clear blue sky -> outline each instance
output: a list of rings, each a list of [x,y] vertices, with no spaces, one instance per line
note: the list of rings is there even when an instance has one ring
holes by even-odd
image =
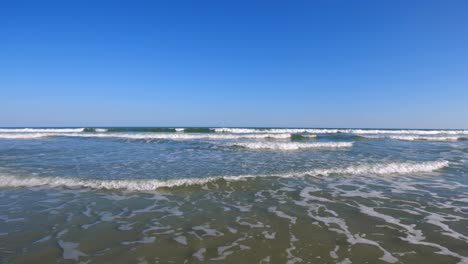
[[[400,1],[396,0],[368,1],[331,0],[317,1],[168,1],[18,1],[0,2],[0,126],[271,126],[425,128],[468,128],[468,1]]]

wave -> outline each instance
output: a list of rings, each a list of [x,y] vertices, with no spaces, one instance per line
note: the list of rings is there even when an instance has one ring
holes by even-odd
[[[362,136],[366,138],[381,139],[386,138],[399,140],[414,141],[452,141],[465,140],[466,138],[467,137],[455,136],[431,136],[411,135],[391,135],[387,136]]]
[[[241,147],[251,149],[259,149],[282,150],[293,150],[311,148],[335,148],[348,147],[352,147],[353,142],[314,142],[310,143],[290,142],[247,142],[245,143],[238,143],[231,145],[234,146]]]
[[[301,134],[305,133],[314,134],[337,134],[337,133],[366,135],[377,134],[410,135],[468,135],[468,130],[422,130],[402,129],[398,130],[386,129],[350,129],[300,128],[216,128],[200,127],[182,128],[160,127],[119,127],[101,128],[89,127],[87,128],[0,128],[0,133],[67,133],[90,132],[174,132],[197,133],[221,133],[244,134],[262,133],[263,134],[269,133],[276,134]]]
[[[440,135],[444,134],[451,135],[464,134],[468,134],[468,130],[417,130],[407,129],[403,130],[381,129],[322,129],[300,128],[214,128],[214,132],[227,133],[301,133],[324,134],[333,134],[337,133],[356,134],[388,134],[429,135]]]
[[[1,130],[0,128],[0,133],[69,133],[82,132],[86,129],[84,128],[2,128]]]
[[[148,180],[98,180],[55,177],[25,177],[6,175],[0,175],[0,187],[37,187],[41,186],[48,187],[75,187],[97,189],[122,189],[134,191],[149,191],[161,188],[165,188],[185,186],[200,185],[222,180],[227,181],[236,181],[262,177],[277,177],[284,178],[314,176],[347,175],[366,175],[370,174],[375,175],[405,174],[434,172],[450,165],[449,162],[444,160],[435,160],[437,161],[413,162],[401,162],[374,164],[364,164],[340,168],[316,169],[305,172],[274,175],[250,175],[228,176],[209,177],[199,178],[185,178],[166,180],[146,179]]]
[[[17,134],[11,133],[6,133],[4,134],[0,134],[0,139],[32,139],[48,137],[51,135],[48,133],[15,133]],[[61,135],[59,134],[53,134],[56,135]]]
[[[396,134],[417,135],[451,135],[464,134],[468,134],[468,130],[377,130],[357,129],[348,129],[344,130],[340,130],[341,133],[365,134]]]
[[[314,135],[310,135],[298,134],[291,134],[291,136],[290,136],[292,141],[296,141],[307,140],[312,138],[316,138],[318,136]]]
[[[114,138],[137,139],[211,139],[240,139],[244,138],[257,139],[288,139],[292,136],[289,134],[226,134],[204,133],[195,134],[175,133],[112,133],[108,132],[106,133],[15,133],[8,133],[0,134],[0,139],[31,139],[49,137],[73,137],[96,138]]]
[[[220,133],[288,133],[293,134],[310,133],[314,134],[315,133],[338,133],[338,129],[317,129],[295,128],[214,128],[214,131]]]
[[[308,171],[308,174],[313,175],[320,175],[343,174],[349,174],[353,175],[362,174],[376,174],[380,175],[389,174],[405,174],[412,173],[429,172],[441,169],[448,166],[450,162],[443,160],[436,160],[438,161],[415,162],[399,162],[376,164],[364,164],[351,166],[344,168],[334,168],[326,170],[321,169]]]
[[[211,133],[215,132],[215,130],[210,128],[206,128],[198,127],[200,128],[193,127],[191,128],[185,128],[184,131],[186,133]]]
[[[115,127],[113,128],[107,128],[106,131],[109,132],[176,132],[176,128],[160,127]],[[95,132],[99,132],[101,131],[97,131]]]

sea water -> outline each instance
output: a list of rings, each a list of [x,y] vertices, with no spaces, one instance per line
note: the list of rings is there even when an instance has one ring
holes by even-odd
[[[0,128],[0,263],[11,263],[291,263],[468,263],[468,130],[396,130],[362,129],[262,128],[97,128]]]

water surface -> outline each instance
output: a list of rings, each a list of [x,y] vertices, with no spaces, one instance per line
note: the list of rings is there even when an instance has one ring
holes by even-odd
[[[196,263],[200,262],[253,263],[468,263],[468,149],[468,130],[412,130],[216,128],[5,128],[0,130],[0,257],[2,263],[59,263]]]

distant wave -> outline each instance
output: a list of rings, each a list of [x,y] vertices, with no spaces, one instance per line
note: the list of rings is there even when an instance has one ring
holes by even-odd
[[[50,136],[50,133],[6,133],[4,134],[0,134],[0,139],[32,139],[48,137]],[[56,133],[52,135],[61,135]]]
[[[49,137],[54,137],[58,136],[63,137],[74,137],[97,138],[115,138],[138,139],[239,139],[243,138],[258,139],[288,139],[292,136],[289,134],[226,134],[204,133],[195,133],[191,134],[181,133],[112,133],[108,132],[106,133],[4,133],[0,133],[0,139],[31,139]]]
[[[468,134],[468,130],[413,130],[409,129],[405,130],[378,129],[320,129],[298,128],[214,128],[215,132],[224,133],[301,133],[324,134],[342,133],[353,134],[402,134],[413,135],[440,135],[444,134],[451,135],[464,134]]]
[[[162,132],[171,133],[175,132],[196,133],[221,133],[244,134],[252,134],[257,133],[264,134],[268,133],[275,134],[301,134],[305,133],[314,134],[337,134],[337,133],[366,135],[377,134],[410,135],[468,135],[468,130],[418,130],[404,129],[400,130],[382,129],[341,129],[287,128],[218,128],[196,127],[181,128],[163,127],[88,127],[86,128],[0,128],[0,133],[68,133],[91,132],[96,132],[100,133],[105,132]]]
[[[105,128],[85,128],[84,127],[83,132],[106,132],[109,130]]]
[[[0,128],[0,133],[67,133],[82,132],[86,129],[84,128],[2,128],[1,130]]]
[[[348,147],[352,147],[353,142],[247,142],[243,143],[238,143],[231,145],[233,146],[242,147],[250,149],[260,149],[281,150],[293,150],[311,148],[335,148]]]
[[[215,130],[210,128],[206,128],[200,127],[198,128],[194,127],[192,128],[184,128],[184,132],[189,133],[211,133],[215,132]]]
[[[168,180],[158,180],[154,179],[142,180],[96,180],[58,177],[25,177],[6,175],[0,175],[0,187],[36,187],[40,186],[49,187],[77,187],[97,189],[123,189],[135,191],[148,191],[160,188],[181,186],[202,185],[207,183],[221,180],[230,181],[237,181],[260,177],[279,177],[283,178],[294,177],[317,176],[342,175],[379,175],[402,174],[423,173],[432,172],[448,166],[450,162],[443,160],[436,161],[414,162],[400,162],[388,163],[364,164],[340,168],[316,169],[300,173],[293,173],[274,175],[251,175],[229,176],[210,177],[200,178],[184,178]]]
[[[129,128],[107,128],[106,131],[109,132],[176,132],[176,129],[174,128],[165,128],[159,127],[151,128],[141,127],[143,128],[135,127],[131,127]]]
[[[415,135],[447,135],[468,134],[468,130],[378,130],[356,129],[346,129],[344,130],[339,130],[340,133],[366,134],[394,134]]]
[[[316,135],[304,134],[291,134],[291,140],[296,141],[308,140],[309,139],[315,138],[317,137]]]
[[[370,138],[379,139],[386,138],[399,140],[414,141],[450,141],[465,140],[466,138],[467,137],[457,136],[431,136],[411,135],[388,135],[386,136],[363,136],[366,138]]]
[[[220,133],[289,133],[293,134],[308,133],[338,133],[338,129],[316,129],[288,128],[214,128],[214,131]]]
[[[111,127],[109,128],[85,128],[84,132],[140,132],[163,132],[170,133],[175,132],[198,133],[211,133],[215,132],[214,129],[201,127],[199,128],[194,127],[190,128],[182,128],[160,127]]]

